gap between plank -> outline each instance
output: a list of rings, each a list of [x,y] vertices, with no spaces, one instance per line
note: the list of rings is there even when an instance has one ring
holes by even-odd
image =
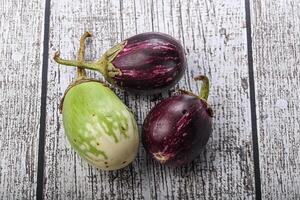
[[[44,24],[44,30],[43,51],[42,72],[41,98],[40,115],[39,139],[38,154],[38,163],[37,178],[36,199],[41,200],[39,199],[43,199],[44,179],[44,168],[45,140],[46,120],[47,86],[48,67],[49,49],[49,37],[50,15],[50,0],[45,0]]]
[[[260,170],[259,153],[258,136],[256,107],[255,88],[254,72],[253,61],[253,55],[252,50],[251,21],[250,4],[249,0],[245,0],[246,25],[247,35],[247,46],[248,64],[249,80],[250,96],[251,118],[252,131],[253,153],[254,162],[255,184],[255,190],[256,198],[257,200],[261,200],[261,187]]]

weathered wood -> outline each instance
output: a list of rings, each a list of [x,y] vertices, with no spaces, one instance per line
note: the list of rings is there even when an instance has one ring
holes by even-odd
[[[253,51],[256,87],[256,96],[258,120],[259,143],[260,163],[262,194],[262,199],[300,199],[300,113],[299,115],[300,107],[300,72],[299,68],[300,64],[300,6],[299,1],[295,0],[279,1],[263,0],[265,1],[255,0],[251,5],[252,34],[253,40]]]
[[[21,0],[17,1],[11,0],[0,0],[0,99],[0,195],[0,199],[31,199],[35,196],[36,184],[38,137],[40,111],[41,81],[42,37],[44,7],[44,2],[37,0],[31,1]]]
[[[61,116],[58,111],[59,101],[64,91],[75,75],[75,69],[58,65],[50,58],[49,63],[46,143],[45,184],[44,196],[48,199],[186,199],[237,199],[242,197],[248,199],[254,199],[254,181],[251,128],[249,95],[244,1],[196,1],[175,0],[145,1],[132,0],[128,1],[98,1],[88,0],[75,3],[71,0],[51,0],[50,40],[51,54],[60,49],[62,57],[75,58],[79,43],[78,39],[85,29],[92,32],[93,36],[87,46],[87,59],[96,59],[107,49],[117,42],[135,34],[148,31],[159,31],[171,34],[182,42],[187,52],[189,68],[185,75],[176,88],[182,87],[196,92],[198,87],[191,77],[204,73],[210,77],[212,84],[209,100],[215,112],[214,125],[214,132],[203,155],[191,164],[185,167],[174,169],[162,166],[150,159],[141,145],[138,157],[130,167],[114,172],[104,172],[91,167],[74,153],[67,141],[62,126]],[[148,97],[130,94],[116,89],[117,93],[133,111],[136,115],[140,127],[147,113],[160,99],[169,96],[172,92]],[[91,76],[99,78],[100,74],[90,73]]]

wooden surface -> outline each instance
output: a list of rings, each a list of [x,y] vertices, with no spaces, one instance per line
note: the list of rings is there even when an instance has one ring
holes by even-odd
[[[244,0],[232,1],[200,0],[147,0],[143,1],[133,0],[105,0],[93,1],[51,0],[49,33],[43,31],[45,10],[45,1],[0,0],[0,93],[0,188],[0,199],[36,199],[37,180],[43,180],[43,199],[218,199],[255,199],[260,197],[259,191],[255,191],[255,180],[254,167],[259,166],[261,186],[261,198],[266,199],[300,199],[300,117],[299,113],[300,87],[300,25],[299,2],[295,0],[264,1],[254,0],[250,5],[252,43],[247,36],[246,5]],[[168,33],[181,41],[187,53],[188,69],[183,78],[173,89],[160,95],[150,96],[133,95],[115,88],[117,95],[134,111],[140,128],[149,110],[159,101],[173,94],[176,89],[183,88],[196,92],[198,87],[191,77],[205,73],[211,80],[211,91],[209,101],[214,111],[214,131],[204,152],[190,165],[175,169],[162,166],[147,156],[141,144],[137,159],[127,168],[113,172],[104,172],[91,167],[72,150],[64,134],[61,115],[58,110],[58,105],[64,91],[75,76],[75,68],[58,65],[52,59],[53,52],[60,50],[63,58],[75,58],[81,34],[88,29],[94,36],[87,42],[86,59],[93,60],[114,44],[135,34],[150,31],[158,31]],[[46,114],[46,130],[41,132],[46,138],[39,138],[42,78],[41,71],[43,67],[48,69],[47,95]],[[38,166],[44,172],[43,177],[37,177],[38,162],[38,142],[45,139],[44,166]],[[44,34],[49,34],[49,65],[42,65],[43,40]],[[254,78],[249,71],[248,53],[253,51],[253,60]],[[257,115],[257,129],[252,130],[253,124],[253,112]],[[258,147],[253,145],[253,134],[258,133]],[[255,163],[254,154],[256,147],[259,151],[259,163]],[[89,71],[89,76],[102,79],[101,75]],[[250,91],[251,86],[249,80],[255,81],[254,91]],[[247,44],[252,44],[252,50],[247,48]],[[252,100],[256,104],[256,108],[251,106]]]
[[[27,199],[34,198],[36,189],[37,171],[38,134],[40,118],[41,72],[43,24],[44,4],[39,1],[32,1],[25,3],[25,1],[0,0],[0,101],[0,199]]]
[[[84,4],[74,4],[72,0],[66,1],[52,0],[52,8],[50,30],[50,44],[53,48],[50,52],[51,56],[55,50],[59,49],[63,57],[74,58],[78,47],[78,39],[85,29],[90,31],[94,36],[87,45],[88,51],[87,59],[96,59],[107,49],[117,42],[137,33],[149,31],[159,31],[168,33],[181,40],[188,54],[188,70],[179,85],[197,92],[196,83],[190,78],[203,72],[211,78],[212,84],[210,101],[215,113],[214,133],[203,156],[187,167],[172,169],[161,166],[149,159],[141,145],[139,154],[132,166],[116,172],[104,172],[91,167],[79,158],[70,147],[66,140],[61,122],[61,116],[58,112],[57,105],[63,92],[74,76],[74,69],[58,65],[50,58],[47,117],[46,147],[45,189],[44,193],[47,199],[58,198],[67,199],[71,198],[120,199],[196,199],[209,197],[215,199],[246,197],[253,198],[254,194],[253,164],[251,138],[249,93],[248,88],[242,88],[243,82],[248,80],[247,71],[245,16],[243,12],[235,12],[239,10],[244,10],[244,3],[241,1],[234,4],[227,2],[222,5],[215,3],[192,1],[190,3],[177,1],[140,2],[128,1],[124,4],[120,1],[88,1]],[[162,97],[155,101],[152,96],[147,97],[131,95],[118,90],[118,94],[133,111],[136,115],[140,126],[147,113]]]
[[[300,102],[300,16],[300,2],[296,0],[284,1],[277,1],[265,0],[261,1],[255,0],[252,5],[252,18],[253,52],[256,86],[256,93],[258,122],[260,163],[262,194],[263,199],[300,199]]]

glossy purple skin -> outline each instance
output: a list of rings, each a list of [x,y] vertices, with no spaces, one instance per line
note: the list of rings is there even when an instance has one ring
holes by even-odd
[[[195,96],[188,94],[178,94],[180,95],[173,96],[162,101],[152,109],[146,118],[143,125],[143,134],[142,136],[143,144],[147,152],[155,159],[164,164],[172,166],[178,166],[186,164],[192,161],[200,154],[207,142],[212,132],[212,112],[205,101]]]
[[[170,36],[162,33],[149,32],[151,33],[144,33],[136,35],[126,40],[127,42],[124,48],[118,54],[111,63],[123,73],[112,78],[116,84],[125,89],[130,91],[134,91],[140,93],[146,92],[149,93],[156,93],[174,86],[180,79],[183,75],[186,68],[186,59],[184,50],[180,43]]]

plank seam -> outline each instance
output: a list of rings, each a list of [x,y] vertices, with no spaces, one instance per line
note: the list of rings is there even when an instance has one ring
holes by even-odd
[[[254,165],[255,183],[255,195],[257,200],[261,200],[261,185],[260,172],[259,151],[258,137],[257,118],[256,107],[255,86],[253,60],[252,41],[252,37],[251,32],[252,34],[251,25],[251,21],[250,4],[249,0],[245,0],[245,7],[246,21],[247,43],[248,66],[249,79],[250,97],[251,119],[252,132],[253,152]]]
[[[44,24],[44,32],[43,51],[42,72],[41,98],[40,115],[39,139],[38,154],[38,163],[37,178],[36,199],[41,200],[39,199],[43,199],[44,179],[44,165],[45,145],[45,141],[46,119],[46,114],[47,92],[48,65],[49,51],[49,37],[50,15],[50,0],[45,0]]]

